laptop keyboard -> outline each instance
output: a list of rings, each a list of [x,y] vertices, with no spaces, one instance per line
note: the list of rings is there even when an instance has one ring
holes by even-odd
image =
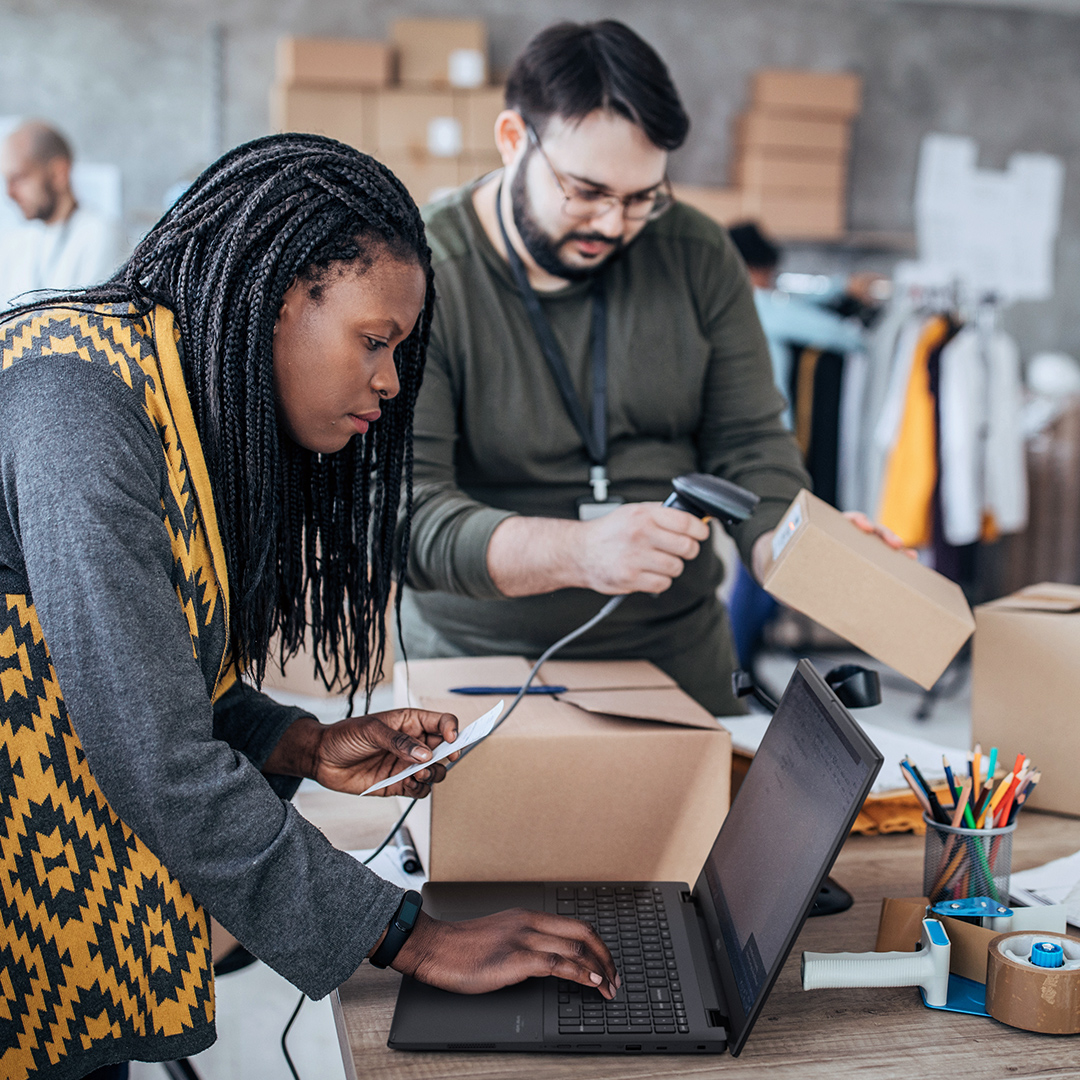
[[[557,891],[557,914],[572,916],[592,924],[611,952],[623,983],[613,1002],[603,999],[598,990],[560,979],[558,987],[559,1034],[672,1034],[689,1032],[686,1007],[676,964],[671,932],[660,887],[612,886],[608,887],[559,887]]]

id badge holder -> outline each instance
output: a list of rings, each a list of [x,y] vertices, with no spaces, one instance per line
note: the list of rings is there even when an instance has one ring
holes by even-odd
[[[594,492],[591,497],[583,497],[576,500],[579,520],[590,521],[604,516],[624,504],[625,500],[621,497],[608,495],[608,482],[606,470],[603,465],[594,465],[590,470],[590,484]]]
[[[576,500],[579,520],[586,522],[605,516],[626,502],[622,497],[612,497],[601,503],[590,497],[583,497]]]

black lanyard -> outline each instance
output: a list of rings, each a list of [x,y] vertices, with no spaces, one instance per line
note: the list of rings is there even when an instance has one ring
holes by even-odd
[[[501,211],[501,184],[496,196],[496,213],[511,272],[540,346],[569,416],[582,439],[591,463],[590,476],[594,500],[600,504],[608,501],[608,481],[606,471],[607,441],[607,418],[606,414],[607,380],[606,298],[600,274],[594,276],[591,292],[593,300],[591,335],[592,373],[592,422],[590,427],[572,381],[562,352],[535,291],[529,282],[525,266],[509,239]]]

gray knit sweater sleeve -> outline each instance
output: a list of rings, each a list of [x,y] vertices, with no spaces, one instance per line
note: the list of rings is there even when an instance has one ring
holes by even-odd
[[[174,561],[161,510],[165,474],[161,442],[136,395],[117,377],[77,358],[22,361],[0,375],[0,577],[9,591],[21,579],[35,604],[68,711],[95,778],[113,808],[197,900],[249,949],[313,998],[326,994],[356,970],[398,906],[402,892],[328,844],[328,840],[275,793],[258,767],[294,715],[244,687],[222,697],[216,717],[172,580]]]

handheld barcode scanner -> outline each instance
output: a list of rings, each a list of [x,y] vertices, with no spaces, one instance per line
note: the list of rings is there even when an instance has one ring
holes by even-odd
[[[749,518],[760,501],[757,495],[733,483],[708,474],[690,473],[675,478],[672,482],[673,492],[662,505],[687,512],[705,520],[716,518],[723,526],[729,526]]]

